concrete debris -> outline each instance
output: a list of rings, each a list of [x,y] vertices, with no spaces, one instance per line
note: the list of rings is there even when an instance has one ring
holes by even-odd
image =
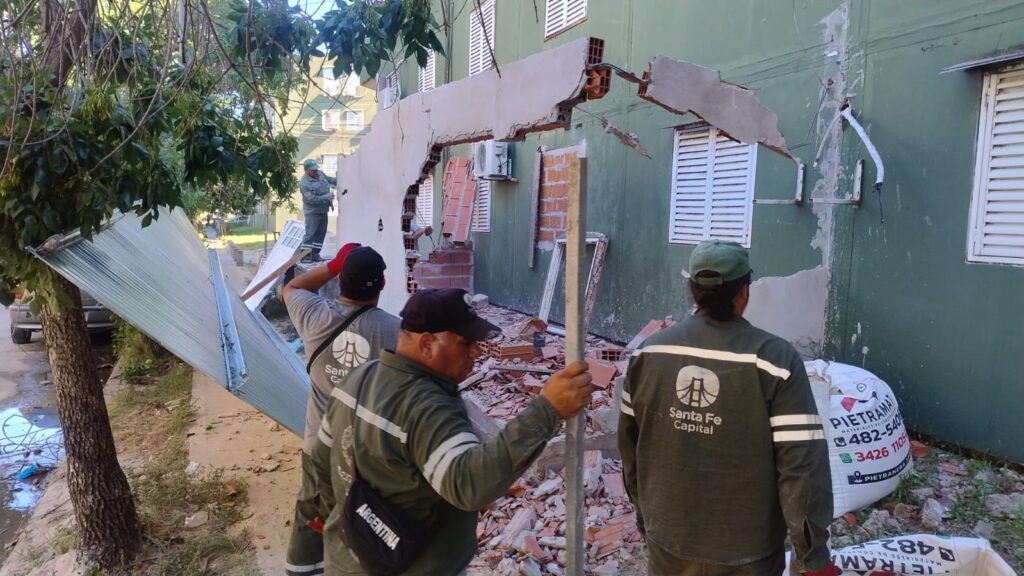
[[[977,536],[989,540],[992,538],[995,529],[993,525],[983,520],[979,520],[972,529],[972,533]]]
[[[600,119],[605,131],[615,136],[622,144],[635,150],[642,155],[648,158],[652,158],[640,141],[638,136],[634,133],[626,131],[616,126],[612,123],[603,115]]]
[[[200,511],[192,515],[187,516],[184,522],[184,527],[187,529],[194,529],[205,525],[209,520],[208,512],[204,511]]]
[[[948,512],[945,506],[935,499],[930,498],[926,500],[921,512],[921,521],[924,526],[932,530],[938,531],[941,528],[943,519],[945,518]]]
[[[986,507],[991,514],[998,518],[1024,518],[1024,493],[1015,493],[1013,494],[993,494],[988,496],[985,501]]]

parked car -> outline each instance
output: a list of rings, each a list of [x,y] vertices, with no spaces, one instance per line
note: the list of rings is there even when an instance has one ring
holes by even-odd
[[[32,333],[42,331],[42,324],[40,318],[32,314],[30,304],[31,295],[16,296],[15,301],[8,308],[10,319],[10,332],[12,341],[17,344],[25,344],[30,342]],[[111,311],[100,304],[89,295],[82,292],[82,306],[87,328],[91,332],[99,332],[110,331],[114,328],[113,315]]]

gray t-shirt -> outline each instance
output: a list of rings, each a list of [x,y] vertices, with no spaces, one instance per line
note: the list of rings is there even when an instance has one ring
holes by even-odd
[[[382,350],[395,348],[400,325],[398,318],[378,308],[371,308],[355,319],[319,356],[311,367],[310,375],[312,384],[307,406],[303,448],[305,454],[312,454],[320,424],[333,389],[350,370],[370,360],[378,358]],[[286,300],[287,309],[292,322],[303,342],[307,359],[350,316],[362,306],[328,299],[306,290],[296,289],[290,292]]]

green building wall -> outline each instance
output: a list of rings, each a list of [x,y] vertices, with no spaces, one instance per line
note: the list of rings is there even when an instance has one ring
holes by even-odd
[[[756,277],[772,279],[824,266],[830,276],[822,357],[865,367],[887,381],[897,393],[905,419],[915,431],[1020,462],[1024,460],[1024,378],[1020,363],[1024,350],[1024,268],[966,263],[966,250],[982,80],[981,71],[938,74],[944,67],[1024,44],[1024,3],[1004,0],[870,0],[842,1],[724,0],[590,0],[586,21],[548,40],[543,40],[543,0],[538,0],[539,23],[531,1],[497,0],[495,53],[499,65],[586,35],[606,40],[604,61],[638,73],[658,54],[720,69],[724,80],[748,86],[775,113],[792,152],[806,164],[805,197],[849,197],[856,160],[866,159],[862,205],[754,205],[751,250]],[[476,291],[488,294],[492,302],[529,313],[537,311],[551,252],[540,252],[532,270],[527,264],[533,155],[539,145],[551,150],[586,141],[588,161],[588,230],[605,233],[611,241],[591,330],[614,340],[626,341],[651,318],[682,317],[690,307],[680,272],[693,247],[667,243],[673,127],[691,121],[636,98],[636,87],[613,77],[613,89],[605,98],[578,106],[569,130],[531,135],[513,147],[515,183],[493,183],[491,232],[474,234]],[[848,100],[885,161],[884,224],[871,185],[875,172],[865,149],[848,125],[833,142],[823,142],[843,100]],[[762,148],[757,155],[755,199],[791,199],[795,184],[794,164]],[[452,27],[448,61],[437,58],[437,84],[466,77],[468,68],[468,7]],[[599,116],[637,135],[653,158],[646,159],[602,130]],[[402,67],[403,95],[416,91],[416,64]],[[435,174],[435,225],[440,221],[442,164]],[[469,146],[448,149],[448,155],[469,156]],[[557,300],[551,318],[562,318]],[[791,314],[821,313],[793,308]]]

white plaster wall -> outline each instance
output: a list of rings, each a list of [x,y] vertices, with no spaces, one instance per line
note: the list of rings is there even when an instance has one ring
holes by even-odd
[[[825,335],[826,307],[828,296],[828,285],[829,275],[826,268],[820,266],[810,270],[804,270],[787,277],[769,277],[756,280],[750,287],[750,302],[743,316],[755,326],[790,341],[802,355],[808,358],[820,358]]]
[[[379,304],[387,311],[397,313],[407,300],[404,244],[401,228],[401,210],[407,190],[419,181],[431,150],[436,145],[449,145],[488,139],[516,139],[528,132],[558,128],[558,104],[577,97],[584,84],[589,38],[584,38],[500,67],[501,77],[495,69],[437,88],[426,93],[415,93],[376,115],[370,131],[354,154],[339,159],[339,188],[349,190],[339,201],[337,246],[351,241],[369,245],[381,253],[387,263],[386,284]]]

